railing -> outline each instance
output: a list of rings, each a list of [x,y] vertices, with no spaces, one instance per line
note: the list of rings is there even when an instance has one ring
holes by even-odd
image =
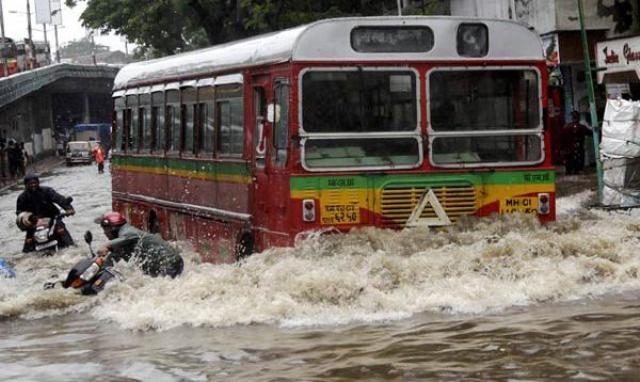
[[[81,78],[115,78],[116,74],[120,68],[113,66],[82,65],[62,63],[63,64],[56,64],[16,74],[6,77],[0,78],[0,108],[13,102],[41,88],[62,78],[70,77]]]

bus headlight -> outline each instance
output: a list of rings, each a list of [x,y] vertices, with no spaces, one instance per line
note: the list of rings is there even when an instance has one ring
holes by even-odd
[[[311,199],[304,199],[302,203],[302,208],[303,206],[302,213],[302,217],[304,222],[316,222],[315,200]]]
[[[542,215],[545,215],[550,213],[550,197],[548,193],[539,193],[538,196],[538,213]]]

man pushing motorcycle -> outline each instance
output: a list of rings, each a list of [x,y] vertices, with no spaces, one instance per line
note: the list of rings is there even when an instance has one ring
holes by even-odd
[[[61,219],[57,219],[61,214],[60,208],[64,210],[66,215],[73,215],[75,212],[71,204],[72,198],[62,196],[53,189],[49,187],[40,186],[39,177],[35,174],[29,174],[24,177],[25,190],[18,197],[16,207],[17,220],[16,223],[21,230],[26,231],[26,235],[23,248],[23,252],[33,252],[36,248],[36,244],[34,239],[34,235],[37,221],[42,218],[48,218],[56,221],[53,233],[56,237],[58,248],[63,248],[74,244],[73,240]]]
[[[173,278],[182,273],[184,262],[177,250],[166,242],[158,235],[147,233],[128,224],[124,216],[117,212],[107,212],[96,221],[102,226],[105,236],[111,240],[97,250],[98,255],[110,259],[107,261],[117,261],[121,259],[128,261],[132,259],[137,262],[144,273],[153,276],[169,276]]]

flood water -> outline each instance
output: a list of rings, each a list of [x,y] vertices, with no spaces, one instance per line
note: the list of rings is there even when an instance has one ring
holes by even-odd
[[[21,255],[22,234],[15,225],[15,203],[20,187],[0,195],[0,257],[13,263],[18,277],[0,280],[0,380],[23,381],[329,381],[551,381],[640,381],[640,211],[609,212],[584,208],[593,194],[589,191],[558,199],[558,222],[541,227],[535,219],[517,215],[466,221],[438,232],[421,229],[398,231],[363,229],[344,235],[311,236],[292,248],[272,249],[249,258],[242,266],[201,264],[185,243],[179,243],[186,261],[184,274],[176,280],[145,277],[132,264],[117,264],[125,279],[110,284],[102,295],[90,298],[65,289],[42,290],[43,283],[63,278],[67,270],[88,252],[81,233],[90,228],[96,238],[94,248],[106,239],[92,219],[111,208],[109,174],[98,175],[95,167],[59,168],[53,175],[42,179],[42,183],[74,197],[77,215],[65,220],[78,245],[48,259]]]

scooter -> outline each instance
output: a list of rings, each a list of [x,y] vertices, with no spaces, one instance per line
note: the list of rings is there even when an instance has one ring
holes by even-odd
[[[33,237],[25,239],[26,241],[31,240],[35,241],[34,251],[45,256],[51,256],[54,252],[67,247],[74,243],[65,227],[59,224],[67,214],[63,212],[53,218],[43,217],[38,219]]]
[[[64,288],[70,288],[79,289],[82,295],[95,295],[102,291],[110,280],[114,278],[121,278],[120,274],[109,265],[110,254],[105,257],[101,257],[95,254],[91,246],[93,238],[91,231],[86,231],[84,235],[84,240],[89,246],[90,252],[90,256],[77,262],[69,272],[65,280],[60,282]],[[45,283],[44,288],[49,289],[54,288],[56,283]]]

